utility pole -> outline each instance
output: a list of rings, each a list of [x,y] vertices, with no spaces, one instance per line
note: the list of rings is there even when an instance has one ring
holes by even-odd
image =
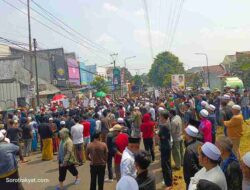
[[[36,39],[33,39],[33,44],[34,42],[33,46],[34,44],[34,53],[35,67],[36,82],[36,92],[37,106],[41,105],[40,104],[39,95],[38,76],[37,60],[36,51],[37,46],[37,42]]]
[[[31,34],[31,30],[30,15],[30,0],[27,0],[27,5],[28,19],[28,26],[29,40],[29,50],[31,53],[32,49],[32,45]]]
[[[210,74],[209,70],[208,57],[206,53],[194,53],[197,55],[202,55],[206,57],[206,61],[207,73],[207,82],[209,89],[210,87]]]
[[[113,71],[113,75],[112,82],[114,86],[114,98],[115,96],[116,84],[114,84],[114,71],[116,67],[116,58],[118,55],[118,53],[112,53],[114,54],[110,54],[110,55],[113,60],[113,68],[114,66]],[[115,55],[115,59],[114,57]]]

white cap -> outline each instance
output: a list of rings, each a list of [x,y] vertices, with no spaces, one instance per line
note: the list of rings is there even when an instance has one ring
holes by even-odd
[[[242,158],[243,163],[248,167],[250,168],[250,152],[247,152]]]
[[[136,181],[133,177],[129,176],[123,176],[118,182],[116,186],[116,190],[139,190],[139,189],[138,185]]]
[[[31,120],[32,120],[32,118],[30,116],[26,119]]]
[[[4,137],[5,138],[3,134],[2,133],[1,131],[0,133],[0,141],[3,141]]]
[[[136,110],[137,110],[141,109],[138,107],[133,108]]]
[[[221,153],[219,149],[213,144],[209,142],[206,142],[201,148],[202,152],[209,158],[212,160],[216,161],[219,160],[219,159],[221,155]]]
[[[241,111],[241,107],[238,105],[233,105],[232,108],[233,109]]]
[[[117,121],[119,123],[124,123],[124,119],[122,118],[118,118]]]
[[[34,109],[32,108],[28,111],[34,111]]]
[[[215,111],[216,107],[214,105],[210,104],[207,108],[212,111]]]
[[[208,117],[209,114],[207,110],[203,109],[200,111],[200,115],[204,117]]]
[[[4,135],[6,135],[7,131],[5,129],[1,129],[3,130],[0,130],[0,132]]]
[[[159,107],[158,110],[159,112],[164,111],[164,108],[163,107]]]
[[[235,89],[230,89],[230,92],[235,92]]]
[[[189,125],[185,128],[185,132],[190,136],[193,137],[197,137],[198,132],[199,132],[197,128],[191,125]]]
[[[66,124],[65,121],[61,121],[60,124],[61,125],[65,125]]]
[[[51,117],[50,116],[49,121],[53,121],[53,118]]]
[[[230,100],[230,96],[226,94],[224,96],[223,94],[223,99],[228,100]]]
[[[201,105],[204,107],[208,105],[209,104],[205,101],[201,101]]]

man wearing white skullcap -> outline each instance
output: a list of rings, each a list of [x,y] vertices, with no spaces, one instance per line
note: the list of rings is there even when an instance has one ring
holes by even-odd
[[[185,129],[184,138],[186,147],[184,155],[183,166],[183,171],[184,179],[186,184],[186,188],[187,190],[190,182],[190,178],[194,176],[201,168],[200,164],[199,166],[198,155],[198,146],[199,148],[202,144],[201,142],[196,140],[198,133],[199,132],[197,128],[191,125],[188,125]]]
[[[196,190],[197,186],[197,185],[201,179],[205,179],[218,185],[221,189],[222,190],[227,190],[227,184],[225,176],[219,165],[221,153],[219,149],[213,144],[208,142],[206,142],[201,148],[199,152],[199,163],[204,167],[196,173],[194,177],[192,177],[190,182],[189,189],[190,190]]]
[[[240,139],[242,135],[243,129],[243,121],[244,123],[243,117],[241,113],[241,107],[238,105],[234,105],[232,108],[233,117],[228,121],[224,121],[224,125],[227,129],[227,134],[229,138],[230,138],[233,143],[233,148],[234,152],[239,160],[240,157],[239,150],[240,143]]]
[[[243,175],[242,190],[249,190],[250,188],[250,152],[248,152],[243,156],[242,161],[242,169]]]
[[[119,181],[116,186],[116,190],[139,190],[139,189],[138,185],[136,181],[133,177],[129,176],[123,176]]]
[[[4,129],[2,129],[1,131],[0,129],[0,134],[1,132],[4,136],[4,140],[6,143],[10,143],[10,139],[6,137],[7,133],[8,132]]]
[[[215,109],[216,109],[214,105],[210,104],[209,106],[208,104],[207,110],[209,114],[208,119],[211,123],[212,125],[212,143],[215,143],[216,135],[216,130],[217,124],[216,120]]]
[[[223,101],[224,101],[228,104],[226,105],[232,108],[233,104],[234,106],[235,104],[231,99],[230,95],[226,94],[223,96]]]
[[[205,101],[201,101],[201,104],[202,108],[206,108],[209,104]]]
[[[203,141],[204,143],[207,142],[212,142],[212,125],[210,121],[208,119],[209,114],[207,110],[203,109],[200,112],[200,119],[201,117],[200,123],[199,130],[203,137]]]

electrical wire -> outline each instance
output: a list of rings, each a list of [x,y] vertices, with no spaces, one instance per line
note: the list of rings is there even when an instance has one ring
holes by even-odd
[[[82,44],[82,43],[75,40],[56,30],[50,26],[44,23],[38,19],[34,17],[30,16],[30,18],[34,20],[45,27],[59,35],[83,47],[90,52],[93,54],[94,54],[99,57],[101,56],[94,53],[95,52],[91,52],[92,51],[88,49],[90,48],[88,47],[84,44]],[[28,14],[26,13],[12,4],[6,1],[7,0],[1,0],[13,8],[17,10],[23,14],[26,15]],[[103,56],[102,58],[104,59]]]
[[[152,60],[153,62],[154,56],[153,48],[152,39],[151,30],[149,16],[148,8],[146,0],[142,0],[144,6],[144,10],[145,14],[144,15],[146,23],[148,34],[148,39],[150,47],[150,51]]]
[[[84,36],[79,32],[74,29],[63,21],[57,17],[55,16],[50,12],[44,8],[36,2],[33,0],[31,0],[34,4],[49,16],[52,18],[53,18],[65,26],[69,29],[83,38],[85,38],[83,39],[87,41],[85,42],[91,45],[93,45],[109,53],[109,54],[112,53],[114,53],[110,51],[96,43],[90,40]]]

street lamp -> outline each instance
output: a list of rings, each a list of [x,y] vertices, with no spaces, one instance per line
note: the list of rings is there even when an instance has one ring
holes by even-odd
[[[210,79],[209,81],[210,77],[209,69],[208,62],[208,57],[206,53],[194,53],[197,55],[202,55],[206,57],[207,69],[207,74],[208,86],[210,89]]]
[[[127,60],[135,58],[137,56],[129,56],[131,57],[126,57],[124,60],[124,66],[126,69],[126,62]]]

